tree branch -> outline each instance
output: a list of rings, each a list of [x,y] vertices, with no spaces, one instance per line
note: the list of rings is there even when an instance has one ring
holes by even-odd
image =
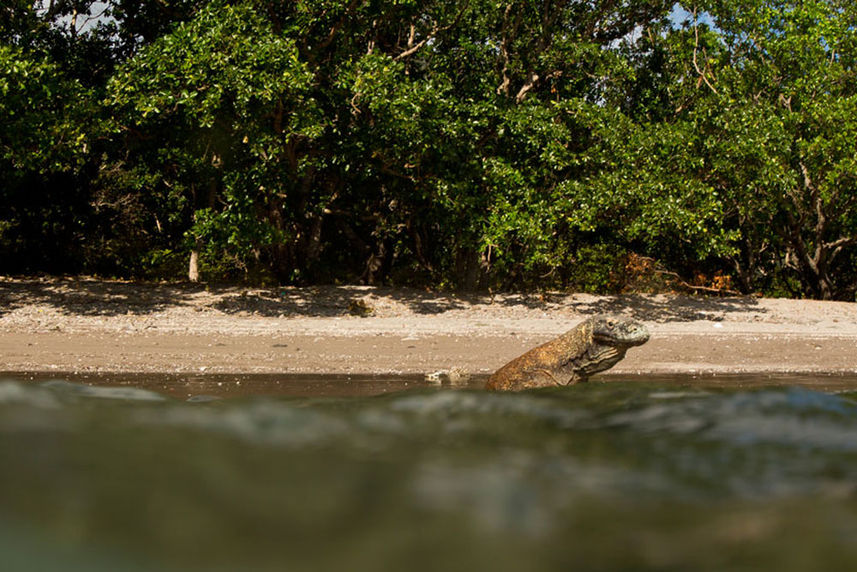
[[[511,31],[509,29],[509,18],[513,5],[511,2],[504,11],[503,22],[501,30],[502,40],[500,46],[500,51],[503,61],[503,67],[501,71],[502,80],[496,91],[497,95],[509,95],[509,90],[511,82],[509,75],[509,66],[510,60],[508,47],[512,40],[512,36],[516,33],[521,19],[519,14]]]
[[[413,43],[416,33],[415,27],[412,23],[410,27],[408,42],[408,49],[397,55],[394,59],[396,61],[403,59],[417,52],[427,43],[436,37],[438,33],[444,32],[452,28],[458,24],[469,6],[469,1],[464,3],[463,7],[461,8],[452,22],[445,26],[441,26],[436,23],[429,34],[422,40],[415,44]]]
[[[852,236],[848,237],[840,237],[840,238],[830,242],[824,243],[825,248],[837,251],[841,250],[843,247],[854,244],[857,244],[857,236]]]
[[[362,4],[364,0],[352,0],[348,6],[347,6],[345,11],[341,18],[332,26],[326,38],[318,47],[323,50],[330,45],[338,32],[345,23],[348,17],[352,14],[359,4]]]
[[[812,180],[808,170],[803,161],[799,161],[799,165],[805,188],[809,191],[816,218],[814,228],[815,240],[816,244],[813,259],[815,265],[819,266],[821,265],[825,250],[823,240],[827,225],[827,218],[824,209],[824,202],[822,197]]]
[[[700,69],[698,63],[697,58],[699,43],[698,22],[695,8],[693,13],[694,23],[694,36],[695,42],[693,51],[692,62],[694,69],[700,78],[715,94],[719,95],[719,93],[715,87],[708,80],[706,72]],[[706,69],[708,66],[706,62]]]
[[[680,287],[696,292],[702,292],[721,295],[740,296],[741,293],[733,289],[694,285],[683,280],[679,274],[675,272],[663,270],[654,270],[658,274],[672,277]]]
[[[552,6],[549,1],[542,14],[541,25],[541,33],[535,45],[532,50],[532,55],[537,57],[544,53],[553,43],[553,37],[552,32],[554,25],[561,14],[563,9],[563,5]],[[526,96],[542,78],[538,72],[531,66],[527,74],[526,80],[517,93],[515,97],[516,104],[520,104]],[[508,79],[505,74],[506,69],[504,66],[504,84]],[[506,92],[508,95],[508,85],[506,85]]]
[[[540,78],[538,74],[532,71],[524,84],[520,89],[516,95],[515,100],[516,104],[520,104],[523,100],[528,92],[533,88]]]

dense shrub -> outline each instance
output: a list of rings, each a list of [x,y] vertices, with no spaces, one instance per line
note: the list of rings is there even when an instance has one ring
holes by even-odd
[[[112,0],[100,17],[89,19],[104,3],[50,3],[51,10],[18,1],[0,9],[0,272],[95,272],[120,276],[220,279],[301,283],[334,281],[500,289],[565,288],[602,292],[638,288],[675,287],[851,299],[857,287],[857,77],[857,7],[845,0],[706,2],[679,7],[666,2],[537,2],[473,0],[409,0],[395,3],[342,0],[189,0],[151,5],[137,0]],[[643,281],[629,269],[649,259],[661,278]],[[86,73],[95,53],[102,64]]]

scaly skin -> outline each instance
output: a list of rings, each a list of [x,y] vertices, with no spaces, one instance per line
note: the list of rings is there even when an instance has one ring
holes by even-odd
[[[564,334],[527,352],[496,371],[487,381],[486,390],[517,391],[527,389],[584,382],[592,375],[610,368],[621,360],[629,347],[640,345],[649,340],[649,332],[643,324],[629,319],[596,316],[582,322]]]

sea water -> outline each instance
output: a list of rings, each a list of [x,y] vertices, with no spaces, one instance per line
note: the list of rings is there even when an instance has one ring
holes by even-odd
[[[253,376],[98,378],[8,375],[0,381],[0,551],[4,570],[646,570],[853,569],[857,563],[857,395],[857,378],[621,379],[513,394],[495,394],[472,388],[427,387],[414,378],[285,378]]]

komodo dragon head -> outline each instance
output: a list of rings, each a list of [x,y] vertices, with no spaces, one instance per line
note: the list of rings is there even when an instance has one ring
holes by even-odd
[[[628,348],[643,344],[648,341],[650,335],[648,329],[641,323],[629,319],[605,316],[595,316],[585,321],[578,326],[581,335],[585,336],[589,332],[591,342],[580,348],[582,352],[576,355],[570,355],[568,362],[574,372],[573,381],[584,381],[593,374],[609,369],[623,358]],[[574,336],[575,329],[568,333]]]
[[[649,340],[650,335],[648,330],[642,323],[626,319],[603,316],[599,316],[591,319],[593,340],[602,344],[613,346],[631,347],[643,344]]]

